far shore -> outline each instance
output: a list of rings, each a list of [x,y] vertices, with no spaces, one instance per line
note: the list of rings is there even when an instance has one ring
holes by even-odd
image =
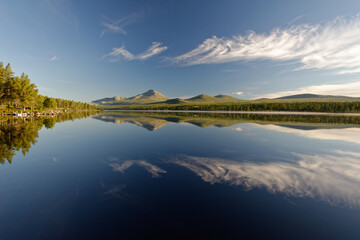
[[[280,111],[209,111],[203,110],[205,111],[195,110],[129,110],[113,109],[115,110],[108,109],[104,109],[104,111],[128,112],[162,112],[167,113],[165,112],[174,113],[209,113],[230,114],[247,114],[278,115],[316,115],[337,116],[360,116],[360,113],[342,113],[320,112],[302,112]]]

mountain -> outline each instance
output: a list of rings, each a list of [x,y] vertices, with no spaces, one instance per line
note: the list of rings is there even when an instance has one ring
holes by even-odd
[[[175,99],[170,99],[163,102],[165,104],[185,104],[189,102],[185,100],[180,98],[173,98]]]
[[[158,92],[153,90],[148,90],[148,91],[129,98],[117,96],[113,97],[104,98],[92,101],[92,103],[95,103],[101,105],[125,105],[144,104],[158,102],[162,102],[168,100],[169,98]]]
[[[226,95],[222,95],[212,96],[206,94],[202,94],[197,96],[184,100],[190,103],[198,103],[200,104],[205,103],[209,104],[224,103],[236,103],[242,101],[242,100]]]
[[[153,90],[148,90],[147,92],[128,98],[128,100],[141,101],[164,101],[168,99],[170,99],[160,93]]]
[[[152,90],[149,90],[145,92],[131,97],[122,97],[118,96],[99,99],[92,102],[93,104],[97,104],[106,107],[126,105],[155,105],[160,104],[167,105],[165,104],[174,105],[185,105],[218,104],[231,104],[253,102],[253,103],[260,102],[329,102],[357,101],[359,102],[360,98],[350,97],[344,96],[324,95],[310,94],[310,93],[285,96],[277,98],[271,99],[243,100],[231,96],[225,95],[220,95],[212,96],[205,94],[201,94],[194,97],[189,98],[185,99],[179,98],[175,98],[171,99],[156,91]]]
[[[234,103],[244,101],[230,96],[224,95],[211,96],[206,94],[202,94],[191,98],[185,99],[178,98],[170,99],[162,94],[156,91],[152,90],[148,90],[148,91],[129,98],[116,96],[114,97],[110,97],[96,100],[91,103],[102,105],[133,105],[156,104],[205,104],[228,103]]]
[[[104,98],[93,101],[92,102],[92,103],[103,104],[107,102],[119,101],[127,99],[126,97],[115,96],[113,97]]]
[[[226,95],[218,95],[216,96],[215,97],[215,98],[220,99],[220,100],[226,102],[224,101],[229,102],[233,102],[242,101],[242,100],[237,98]]]
[[[214,101],[215,99],[215,97],[205,94],[202,94],[188,99],[186,100],[193,101]]]
[[[286,100],[286,99],[290,100],[297,99],[304,99],[304,100],[308,99],[321,100],[325,100],[329,101],[336,100],[342,101],[343,100],[359,100],[360,98],[343,96],[329,95],[320,95],[307,93],[305,94],[300,94],[285,96],[277,98],[274,99],[281,99]]]

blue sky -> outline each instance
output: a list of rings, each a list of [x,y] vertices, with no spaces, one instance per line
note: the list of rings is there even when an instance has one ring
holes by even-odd
[[[85,101],[111,96],[131,96],[153,88],[169,97],[183,97],[206,93],[211,95],[224,94],[246,99],[310,92],[324,94],[360,96],[360,1],[355,0],[329,1],[238,1],[225,0],[219,1],[201,0],[133,1],[7,0],[0,0],[0,60],[6,63],[10,62],[16,74],[27,73],[39,89],[41,94],[57,97]]]

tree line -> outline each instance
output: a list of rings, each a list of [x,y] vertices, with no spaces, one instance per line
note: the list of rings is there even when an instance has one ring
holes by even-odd
[[[306,112],[320,112],[343,113],[360,113],[360,101],[350,101],[348,102],[280,102],[258,103],[246,103],[246,102],[234,104],[200,104],[196,105],[184,104],[183,105],[177,104],[172,105],[170,104],[140,105],[131,105],[117,106],[107,107],[108,109],[131,110],[192,110],[215,111],[283,111]]]
[[[38,92],[38,89],[36,85],[30,81],[29,77],[24,73],[20,76],[15,76],[12,70],[9,62],[5,68],[3,62],[0,62],[0,108],[3,110],[10,110],[21,109],[22,111],[26,111],[26,109],[33,111],[40,111],[50,109],[67,110],[98,110],[98,107],[92,105],[87,103],[79,102],[71,100],[67,100],[40,95]]]

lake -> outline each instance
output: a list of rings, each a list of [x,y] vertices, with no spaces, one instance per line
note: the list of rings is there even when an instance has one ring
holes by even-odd
[[[90,113],[43,118],[25,119],[5,118],[1,119],[0,212],[0,232],[2,240],[13,239],[207,239],[360,239],[360,116],[290,116],[243,114],[105,112],[94,116]]]

